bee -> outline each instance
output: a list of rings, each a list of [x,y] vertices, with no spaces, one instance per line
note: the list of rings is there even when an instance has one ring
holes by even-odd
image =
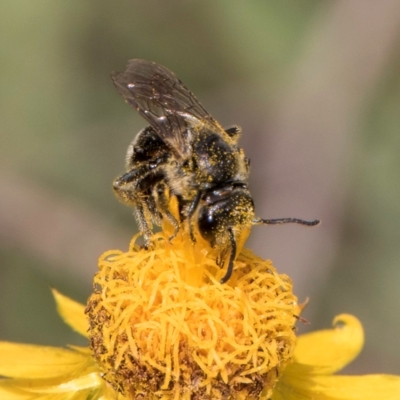
[[[126,156],[126,173],[116,179],[113,184],[114,192],[121,200],[134,208],[134,214],[144,238],[145,247],[149,246],[154,224],[159,225],[166,218],[176,231],[170,240],[179,232],[183,223],[187,223],[191,241],[196,242],[195,230],[220,254],[217,260],[222,267],[227,259],[227,270],[220,283],[226,283],[231,276],[240,245],[247,237],[253,225],[295,223],[311,226],[319,224],[319,220],[307,221],[294,218],[262,219],[255,216],[254,203],[247,184],[250,163],[238,143],[242,130],[236,126],[225,129],[206,111],[195,97],[172,71],[156,63],[139,59],[129,60],[126,71],[113,73],[111,77],[116,88],[128,104],[134,107],[150,125],[140,131],[129,145]],[[175,196],[178,202],[179,219],[170,211],[170,196]]]

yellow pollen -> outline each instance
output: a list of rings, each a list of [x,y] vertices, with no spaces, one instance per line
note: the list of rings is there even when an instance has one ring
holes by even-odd
[[[278,274],[270,261],[265,261],[244,249],[237,259],[232,277],[225,285],[219,282],[226,272],[215,263],[216,253],[204,243],[192,243],[187,232],[181,228],[172,242],[168,240],[171,232],[166,228],[163,233],[153,235],[151,249],[141,249],[133,239],[128,252],[109,251],[99,259],[99,270],[94,279],[95,291],[89,299],[86,311],[90,326],[89,332],[90,346],[106,380],[118,391],[130,399],[185,399],[189,400],[212,399],[268,399],[285,366],[291,361],[296,339],[293,326],[300,311],[289,277]]]

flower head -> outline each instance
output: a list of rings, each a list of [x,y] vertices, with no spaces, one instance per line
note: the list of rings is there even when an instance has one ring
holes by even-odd
[[[86,308],[54,291],[59,313],[72,328],[89,339],[91,349],[73,346],[59,348],[0,342],[0,375],[6,377],[0,381],[0,400],[93,400],[184,399],[359,400],[396,400],[400,398],[400,377],[387,375],[347,376],[333,375],[356,357],[363,345],[363,332],[361,324],[354,316],[342,315],[335,319],[333,329],[302,335],[296,339],[294,325],[300,311],[288,277],[278,274],[270,262],[261,260],[245,249],[236,261],[234,275],[227,285],[218,283],[222,271],[215,265],[211,252],[199,246],[190,246],[184,237],[176,237],[172,243],[161,234],[154,236],[152,249],[139,249],[133,241],[128,252],[109,251],[100,258],[99,271],[95,278],[95,289]]]
[[[270,262],[261,260],[249,251],[243,251],[236,263],[235,274],[228,284],[219,284],[219,275],[224,272],[217,268],[214,259],[205,252],[196,254],[196,246],[189,246],[181,234],[171,243],[161,234],[154,237],[152,251],[140,249],[133,241],[128,252],[109,252],[100,257],[100,270],[94,280],[97,290],[89,299],[87,310],[90,322],[89,337],[94,356],[104,374],[104,378],[118,391],[134,398],[140,394],[145,398],[171,398],[194,399],[207,397],[216,398],[258,398],[262,392],[268,397],[286,365],[291,361],[296,341],[294,326],[299,310],[288,276],[278,274]],[[196,261],[196,257],[201,258],[201,262]]]

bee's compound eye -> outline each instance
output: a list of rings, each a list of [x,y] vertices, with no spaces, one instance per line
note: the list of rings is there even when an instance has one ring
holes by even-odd
[[[214,217],[212,209],[207,207],[203,207],[200,211],[198,221],[198,227],[201,234],[204,239],[208,241],[212,245],[213,245],[218,226],[218,221]]]

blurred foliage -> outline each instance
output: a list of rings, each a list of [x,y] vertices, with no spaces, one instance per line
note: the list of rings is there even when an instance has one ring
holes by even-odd
[[[109,79],[110,71],[123,69],[129,58],[147,58],[167,66],[180,77],[223,124],[239,123],[256,110],[265,110],[288,79],[287,73],[307,45],[305,39],[309,28],[332,2],[296,0],[248,2],[236,0],[174,1],[164,2],[157,1],[53,0],[14,0],[0,4],[0,89],[1,136],[0,155],[3,174],[11,173],[55,193],[61,198],[77,201],[113,226],[133,233],[136,228],[128,210],[116,201],[110,188],[113,178],[122,172],[126,147],[144,123],[119,97]],[[400,94],[399,61],[393,56],[371,98],[367,99],[362,121],[355,132],[356,147],[344,179],[350,182],[343,219],[341,245],[318,297],[311,300],[318,305],[312,328],[328,325],[335,314],[352,311],[364,322],[367,332],[366,354],[358,363],[358,371],[379,371],[400,373],[400,350],[396,341],[400,330],[399,308],[400,210],[400,135]],[[88,281],[78,281],[64,262],[49,267],[48,262],[13,239],[15,232],[3,232],[4,242],[0,249],[2,264],[0,272],[0,339],[53,344],[78,343],[57,318],[49,289],[51,285],[83,302],[89,293]],[[242,113],[225,120],[226,108],[215,99],[228,99],[231,92],[237,97],[242,88],[254,88],[253,98],[246,95],[231,100],[240,106]],[[25,197],[29,207],[29,191]],[[20,210],[13,209],[16,218]]]
[[[400,331],[400,320],[397,316],[400,303],[400,257],[400,187],[399,183],[400,173],[400,137],[399,133],[400,121],[400,59],[396,59],[392,64],[378,86],[360,127],[358,147],[355,155],[352,182],[353,187],[349,195],[344,222],[341,248],[332,270],[328,288],[321,297],[320,319],[329,322],[330,316],[343,309],[358,316],[368,328],[366,336],[368,346],[361,355],[361,362],[371,360],[380,365],[393,365],[392,372],[398,372],[400,367],[398,347],[394,340]]]

